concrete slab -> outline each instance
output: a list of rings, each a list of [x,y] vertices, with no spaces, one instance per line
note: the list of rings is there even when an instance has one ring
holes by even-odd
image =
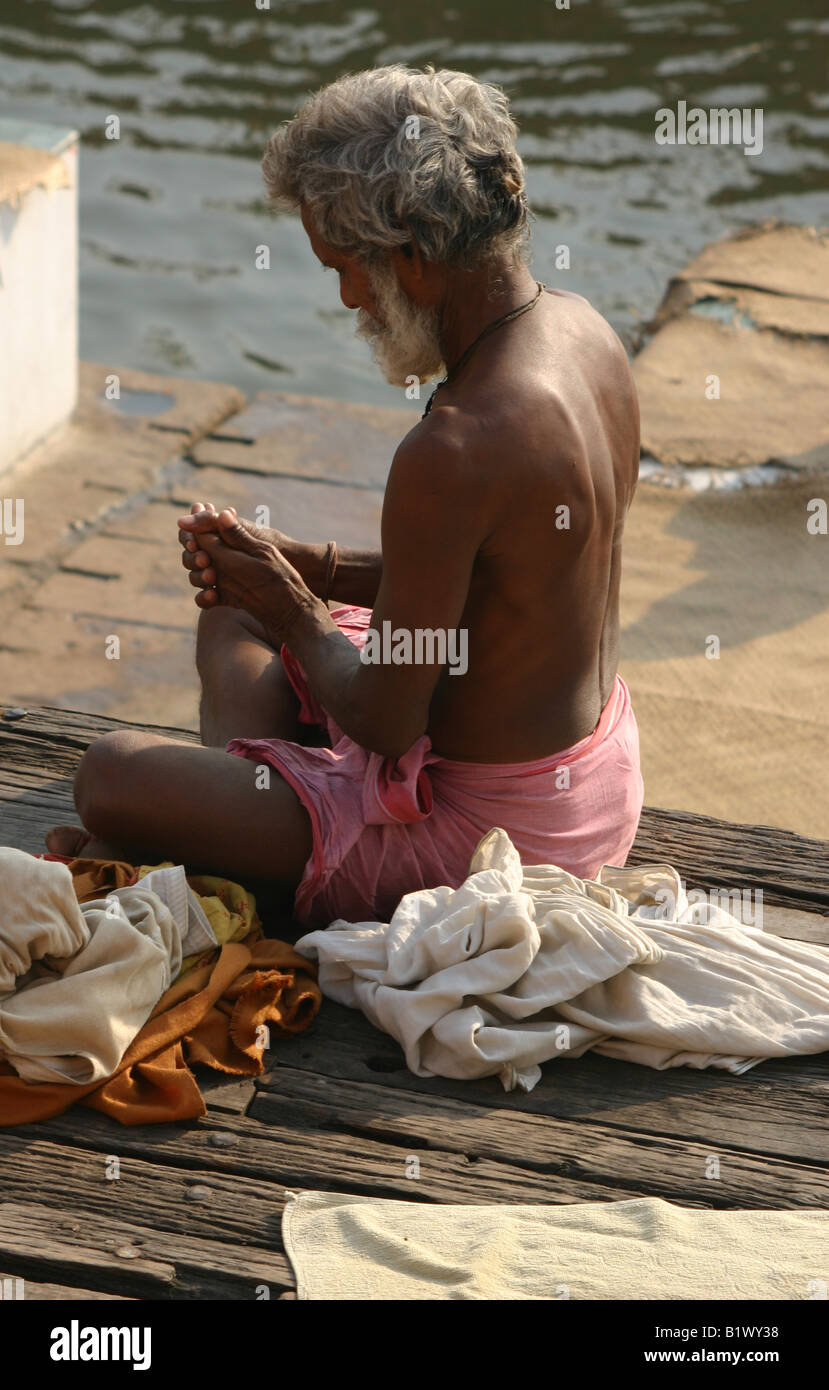
[[[159,490],[162,495],[134,503],[130,506],[112,513],[105,519],[97,533],[98,537],[115,540],[124,540],[145,545],[157,545],[169,549],[171,545],[178,557],[177,523],[179,516],[189,509],[189,501],[184,508],[180,501],[171,500],[168,494],[170,485],[166,479]],[[196,471],[183,462],[175,468],[176,490],[180,476],[188,477]]]
[[[729,237],[706,246],[694,260],[677,275],[674,279],[715,281],[723,285],[752,287],[773,295],[783,295],[829,302],[829,234],[826,230],[769,222],[756,227],[742,229]]]
[[[244,407],[246,397],[237,388],[223,383],[195,380],[184,377],[171,377],[99,363],[82,363],[81,370],[83,421],[110,417],[129,422],[151,438],[159,433],[179,435],[179,440],[156,440],[157,446],[163,450],[194,443]],[[114,375],[119,378],[121,401],[109,400],[105,394],[108,378]]]
[[[232,504],[242,516],[256,520],[258,507],[269,507],[269,520],[262,521],[297,539],[320,542],[334,537],[343,545],[379,547],[382,493],[364,488],[276,476],[267,477],[233,473],[219,468],[195,469],[185,477],[176,479],[175,494],[189,510],[189,500],[212,501],[217,508]]]
[[[668,322],[635,360],[634,373],[640,398],[643,450],[664,464],[744,467],[807,454],[811,450],[829,445],[829,418],[824,407],[829,394],[829,343],[719,324],[690,313]],[[705,391],[713,375],[719,379],[720,398],[707,399]]]
[[[742,468],[781,461],[798,469],[829,468],[829,423],[824,404],[829,394],[829,237],[812,229],[775,226],[750,229],[709,247],[672,281],[652,326],[657,331],[633,361],[633,370],[640,398],[643,451],[664,465]]]
[[[71,425],[5,481],[6,490],[24,496],[26,525],[23,545],[0,552],[0,585],[11,598],[1,637],[4,700],[23,704],[44,701],[146,722],[171,722],[189,729],[197,726],[197,689],[193,666],[194,634],[198,614],[180,558],[175,522],[195,499],[235,505],[242,515],[256,516],[295,535],[322,540],[335,532],[342,544],[378,545],[382,492],[368,484],[319,483],[272,473],[239,472],[233,467],[198,467],[175,454],[242,400],[234,389],[117,369],[124,410],[105,400],[103,393],[110,370],[103,364],[84,364],[82,401]],[[384,436],[393,450],[400,436],[399,423],[370,410],[377,459]],[[310,433],[322,441],[334,426],[334,413],[326,409],[320,417],[312,401],[307,412]],[[120,659],[107,659],[107,638],[119,637]],[[274,419],[269,404],[259,420]],[[138,414],[149,403],[152,415]]]
[[[192,450],[192,461],[199,465],[383,487],[397,445],[419,420],[424,404],[412,402],[412,409],[395,409],[266,391],[256,396],[249,406]]]
[[[35,188],[50,190],[69,188],[71,180],[65,164],[59,154],[20,143],[11,142],[4,138],[0,142],[0,203],[17,204],[30,191]],[[0,136],[6,134],[0,127]]]
[[[197,614],[180,560],[175,524],[180,508],[166,499],[150,500],[155,491],[167,492],[172,474],[188,469],[179,452],[244,401],[236,388],[85,363],[81,373],[82,395],[72,421],[1,479],[0,494],[24,501],[24,543],[0,548],[0,590],[3,594],[4,620],[0,633],[2,696],[6,703],[47,703],[112,713],[124,718],[163,723],[168,710],[181,727],[195,727],[197,698],[193,672],[193,636]],[[103,397],[106,376],[118,375],[127,409],[120,410]],[[106,637],[119,636],[120,659],[106,659]],[[150,404],[151,414],[134,413]]]
[[[138,722],[165,723],[165,712],[175,712],[177,727],[196,729],[198,696],[194,664],[196,608],[181,626],[171,630],[139,620],[127,621],[109,616],[85,617],[57,609],[37,613],[27,609],[18,612],[2,635],[3,704],[36,705],[40,692],[47,689],[51,705],[67,709],[84,709]],[[119,654],[116,660],[107,658],[111,635],[119,636]]]
[[[23,545],[0,548],[0,571],[7,565],[34,565],[46,572],[72,550],[80,537],[120,503],[152,488],[161,480],[163,470],[196,435],[236,408],[242,398],[236,388],[214,383],[191,383],[177,379],[113,369],[126,389],[146,389],[151,385],[156,394],[170,396],[173,409],[168,413],[179,422],[176,429],[157,429],[157,416],[143,417],[121,413],[102,397],[108,369],[85,363],[81,373],[81,396],[74,418],[0,479],[2,496],[23,499],[25,506],[25,529]]]
[[[160,571],[152,564],[112,580],[82,573],[58,572],[37,589],[35,596],[26,606],[28,612],[67,612],[82,616],[104,616],[114,621],[150,621],[157,626],[184,628],[186,624],[185,593],[182,593],[181,571],[171,564]]]
[[[687,310],[700,313],[713,303],[722,306],[722,321],[741,323],[745,326],[773,329],[796,336],[829,338],[829,314],[826,302],[820,299],[809,299],[780,294],[770,294],[752,289],[709,281],[678,278],[673,282],[662,303],[654,326],[667,322]]]
[[[807,825],[812,836],[829,840],[829,810],[827,806],[825,749],[827,744],[827,723],[769,714],[748,705],[727,707],[717,701],[685,694],[657,695],[646,689],[626,662],[620,667],[629,684],[640,730],[645,799],[651,805],[655,796],[663,808],[714,814],[718,808],[743,821],[802,830]]]

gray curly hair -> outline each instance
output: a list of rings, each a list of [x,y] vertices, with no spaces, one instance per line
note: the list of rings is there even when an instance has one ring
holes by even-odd
[[[462,72],[427,67],[421,71],[394,64],[343,77],[315,93],[293,118],[280,126],[269,142],[262,164],[271,204],[286,211],[305,204],[320,236],[331,246],[369,262],[415,239],[426,260],[471,269],[504,254],[516,262],[525,258],[529,232],[524,167],[516,147],[517,129],[503,91]]]

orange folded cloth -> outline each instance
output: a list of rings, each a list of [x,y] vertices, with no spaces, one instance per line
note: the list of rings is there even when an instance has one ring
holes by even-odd
[[[242,942],[230,942],[173,984],[164,994],[122,1058],[119,1068],[109,1079],[80,1086],[67,1083],[29,1083],[21,1079],[7,1062],[0,1061],[0,1126],[12,1126],[50,1117],[77,1103],[102,1111],[126,1126],[197,1119],[207,1108],[189,1064],[198,1063],[231,1075],[251,1076],[263,1073],[262,1053],[275,1036],[285,1036],[305,1030],[318,1012],[322,998],[314,966],[285,942],[262,938],[257,930]],[[86,861],[73,872],[78,899],[96,897],[131,880],[135,873],[131,865]]]
[[[82,904],[104,897],[111,892],[134,883],[137,876],[137,868],[126,862],[77,858],[70,860],[64,860],[73,878],[73,885],[78,902]]]

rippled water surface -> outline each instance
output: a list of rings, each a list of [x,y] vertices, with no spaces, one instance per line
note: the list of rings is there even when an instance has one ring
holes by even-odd
[[[272,0],[270,11],[258,11],[253,0],[176,0],[139,4],[122,0],[0,0],[0,106],[2,113],[73,127],[81,133],[81,353],[86,359],[234,382],[248,393],[269,387],[395,404],[400,394],[384,383],[339,301],[336,276],[323,277],[296,218],[273,218],[264,207],[259,163],[267,135],[316,87],[347,71],[392,61],[457,67],[504,86],[513,102],[534,212],[535,271],[539,279],[587,294],[629,343],[657,305],[668,277],[706,243],[740,224],[774,216],[808,224],[827,222],[829,5],[823,0],[637,0],[571,0],[571,10],[557,10],[552,0],[474,0],[362,3]],[[653,112],[678,103],[764,108],[764,152],[748,158],[738,146],[657,146]],[[255,246],[272,246],[271,272],[254,269]],[[111,112],[121,116],[121,140],[104,139],[104,122]],[[570,272],[555,270],[555,247],[570,246]]]

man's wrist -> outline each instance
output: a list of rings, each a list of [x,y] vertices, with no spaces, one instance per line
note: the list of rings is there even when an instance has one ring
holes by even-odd
[[[305,591],[298,594],[293,607],[277,624],[266,624],[266,638],[277,651],[284,642],[293,649],[293,644],[299,645],[303,636],[315,629],[323,618],[330,618],[327,607],[308,585]]]
[[[301,564],[295,562],[295,566],[302,574],[308,587],[316,597],[321,598],[325,588],[328,565],[328,543],[309,543],[302,545]]]

